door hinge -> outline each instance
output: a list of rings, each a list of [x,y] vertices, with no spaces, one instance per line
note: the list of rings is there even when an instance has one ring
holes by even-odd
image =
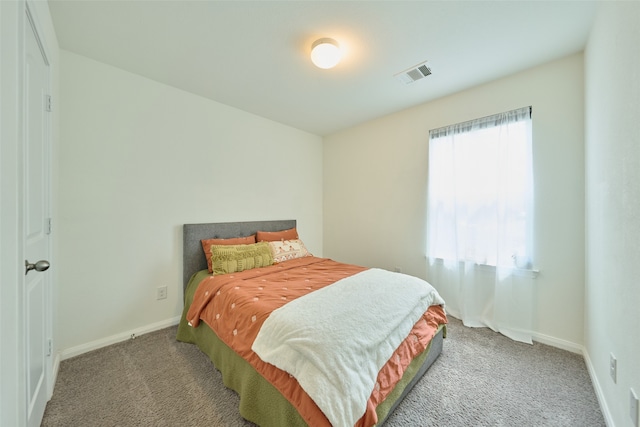
[[[52,111],[52,100],[50,95],[45,95],[45,111],[50,112]]]
[[[49,235],[50,234],[52,233],[52,218],[46,218],[45,223],[45,233]]]
[[[52,355],[52,349],[53,351],[52,345],[52,341],[50,338],[48,341],[47,355],[46,356],[48,357]]]

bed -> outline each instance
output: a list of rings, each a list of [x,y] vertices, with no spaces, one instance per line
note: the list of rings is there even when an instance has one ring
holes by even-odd
[[[388,417],[439,356],[446,333],[446,317],[442,301],[437,300],[438,296],[424,296],[428,309],[417,305],[413,311],[421,315],[411,331],[397,346],[383,367],[376,378],[362,374],[366,378],[362,387],[368,391],[369,380],[375,383],[367,401],[357,398],[355,413],[364,405],[366,409],[361,418],[342,418],[342,412],[349,413],[353,410],[339,405],[349,405],[332,396],[341,396],[342,389],[330,389],[336,381],[330,377],[316,388],[330,388],[328,395],[317,396],[308,382],[324,375],[309,374],[308,368],[325,362],[290,360],[290,366],[279,366],[282,359],[290,359],[291,348],[287,347],[291,341],[277,348],[288,353],[269,353],[268,346],[290,337],[276,321],[279,314],[287,312],[291,316],[301,316],[298,328],[308,332],[315,324],[304,325],[302,317],[316,316],[335,303],[312,302],[312,298],[330,298],[331,293],[340,292],[339,285],[360,286],[355,279],[366,281],[366,275],[392,274],[395,281],[398,274],[339,263],[329,259],[306,256],[279,259],[274,265],[268,263],[228,274],[212,274],[204,252],[202,239],[229,239],[248,238],[260,231],[265,235],[296,229],[296,220],[186,224],[183,228],[183,254],[184,308],[177,335],[177,340],[195,344],[207,355],[222,374],[224,384],[240,395],[239,412],[244,418],[261,426],[303,426],[354,425],[361,426],[382,425]],[[271,305],[268,313],[240,315],[239,308],[259,304]],[[247,300],[234,299],[224,302],[224,308],[215,308],[213,301],[221,301],[226,294]],[[347,348],[358,344],[323,345],[350,354]],[[326,275],[328,284],[317,283],[309,279],[318,274]],[[293,292],[303,286],[311,290],[303,299]],[[314,357],[323,352],[311,347],[308,352]],[[386,357],[384,350],[371,352],[377,357]],[[233,322],[225,327],[218,318]],[[281,243],[270,243],[272,252]],[[362,370],[370,369],[367,361]],[[355,351],[355,358],[364,357]],[[293,350],[297,356],[299,348]],[[302,342],[299,336],[295,342]]]

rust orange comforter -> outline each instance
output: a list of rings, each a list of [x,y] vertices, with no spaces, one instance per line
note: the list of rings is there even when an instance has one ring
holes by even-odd
[[[330,426],[329,421],[292,376],[270,364],[264,362],[250,349],[262,325],[271,312],[292,300],[362,271],[364,267],[340,263],[325,258],[307,257],[288,261],[271,266],[227,275],[211,276],[201,282],[187,314],[187,321],[195,328],[202,320],[216,333],[221,340],[247,361],[266,379],[277,388],[297,410],[310,426]],[[367,403],[367,410],[356,426],[370,426],[377,423],[376,408],[393,389],[414,357],[423,352],[435,334],[439,325],[447,322],[443,307],[433,305],[414,326],[410,334],[402,343],[379,373],[375,387]]]

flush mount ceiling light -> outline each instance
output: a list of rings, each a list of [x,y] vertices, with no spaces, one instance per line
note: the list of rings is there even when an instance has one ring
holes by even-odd
[[[338,43],[334,40],[330,38],[322,38],[317,40],[312,44],[311,59],[314,64],[318,67],[324,69],[332,68],[337,65],[341,58],[341,52]]]

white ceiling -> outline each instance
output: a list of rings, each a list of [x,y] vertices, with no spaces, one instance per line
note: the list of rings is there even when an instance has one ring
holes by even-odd
[[[166,84],[308,132],[323,136],[368,120],[413,106],[583,50],[598,3],[593,1],[515,1],[210,1],[138,1],[48,0],[60,47]],[[344,50],[344,59],[335,69],[319,70],[309,61],[311,43],[322,36],[336,39]],[[430,62],[434,74],[410,85],[401,84],[392,76],[426,60]]]

